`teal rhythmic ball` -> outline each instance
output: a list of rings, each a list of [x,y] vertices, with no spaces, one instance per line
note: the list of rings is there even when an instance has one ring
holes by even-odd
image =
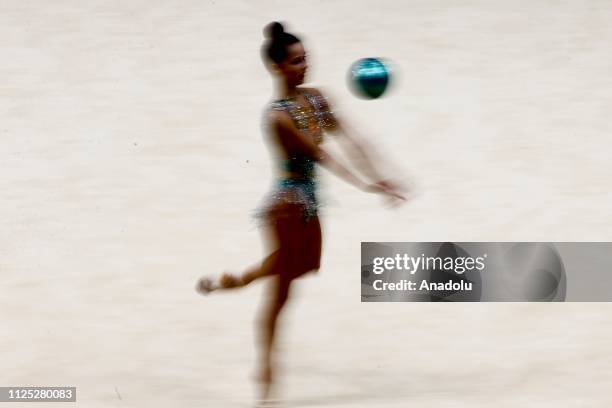
[[[368,99],[374,99],[379,97],[384,93],[388,86],[390,79],[390,72],[388,68],[380,59],[374,58],[365,58],[357,61],[351,66],[349,74],[349,86],[357,96]]]

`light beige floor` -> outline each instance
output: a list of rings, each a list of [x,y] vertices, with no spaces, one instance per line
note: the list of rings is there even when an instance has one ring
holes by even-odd
[[[271,169],[259,127],[261,109],[271,95],[271,82],[259,59],[262,26],[274,19],[286,20],[304,39],[311,54],[311,81],[326,88],[340,114],[360,128],[416,187],[419,196],[399,211],[386,210],[375,196],[366,195],[323,172],[325,252],[320,275],[302,281],[285,317],[280,343],[284,366],[283,394],[290,407],[608,407],[612,403],[611,306],[607,304],[360,304],[359,241],[612,241],[611,205],[612,53],[612,5],[606,1],[249,1],[4,1],[0,3],[0,161],[0,306],[2,366],[0,385],[75,385],[79,407],[248,407],[253,391],[249,378],[255,360],[253,326],[263,287],[259,283],[239,293],[201,298],[192,289],[200,274],[247,266],[262,255],[258,233],[248,216],[270,184]],[[395,86],[383,100],[361,101],[346,91],[345,77],[349,65],[359,57],[386,56],[395,63]]]

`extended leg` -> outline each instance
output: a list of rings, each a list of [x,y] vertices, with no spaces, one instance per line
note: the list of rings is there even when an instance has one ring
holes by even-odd
[[[273,382],[273,360],[272,356],[277,330],[277,324],[279,316],[288,299],[290,286],[293,279],[286,279],[279,275],[274,278],[269,295],[268,303],[264,305],[261,322],[259,322],[260,328],[260,358],[258,379],[261,384],[261,398],[265,400],[270,396],[271,386]]]
[[[256,265],[248,269],[242,274],[241,279],[243,286],[248,284],[257,279],[262,277],[279,274],[281,268],[281,264],[279,256],[281,250],[277,250],[268,255],[259,265]]]

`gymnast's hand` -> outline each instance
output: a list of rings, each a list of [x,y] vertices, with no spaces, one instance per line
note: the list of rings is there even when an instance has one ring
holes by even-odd
[[[406,201],[406,198],[400,190],[398,185],[387,180],[383,180],[369,185],[366,191],[382,194],[387,196],[389,205],[396,206]]]

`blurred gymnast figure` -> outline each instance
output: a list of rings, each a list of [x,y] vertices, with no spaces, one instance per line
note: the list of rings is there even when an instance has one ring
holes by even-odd
[[[318,204],[316,194],[315,162],[326,167],[353,185],[366,192],[383,194],[393,205],[406,201],[397,184],[381,177],[366,154],[365,145],[347,132],[346,128],[332,112],[326,99],[318,89],[302,87],[308,67],[306,54],[301,40],[286,31],[281,23],[273,22],[264,29],[265,41],[262,47],[262,59],[276,81],[276,97],[265,110],[264,123],[274,155],[278,163],[279,176],[274,189],[270,192],[257,212],[256,218],[268,227],[269,240],[275,249],[262,262],[239,274],[225,272],[218,276],[204,276],[197,282],[196,289],[202,294],[207,294],[215,290],[244,287],[257,279],[270,276],[272,280],[259,325],[259,361],[256,379],[260,385],[261,399],[264,403],[269,400],[275,376],[272,354],[278,317],[288,299],[291,287],[295,279],[318,269],[320,264],[322,236],[318,215]],[[374,183],[366,183],[342,165],[321,147],[324,130],[342,137],[361,162],[360,170],[364,175],[373,179]]]

